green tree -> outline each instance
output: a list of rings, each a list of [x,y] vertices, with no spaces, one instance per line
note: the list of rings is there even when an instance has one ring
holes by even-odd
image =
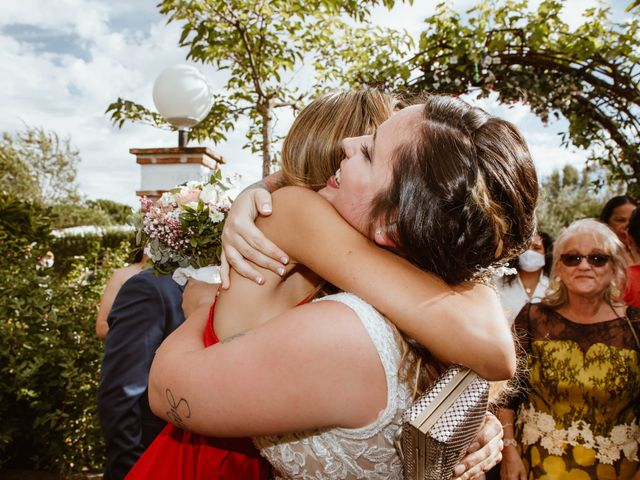
[[[47,205],[78,200],[79,196],[76,182],[77,166],[80,160],[79,152],[72,146],[69,139],[62,139],[54,132],[40,128],[28,127],[12,136],[5,132],[0,140],[0,185],[0,189],[13,193],[21,197],[37,201]]]
[[[262,152],[262,176],[268,175],[274,162],[273,133],[274,110],[283,107],[297,108],[308,93],[291,85],[292,76],[299,70],[309,71],[322,83],[334,80],[341,84],[344,68],[349,71],[348,62],[356,57],[372,57],[378,63],[383,61],[384,51],[372,56],[372,46],[387,46],[387,53],[400,51],[399,42],[408,42],[408,35],[369,27],[368,18],[371,6],[382,4],[390,8],[395,2],[390,0],[198,0],[187,2],[183,0],[164,0],[159,4],[160,12],[168,16],[169,22],[176,21],[182,24],[180,45],[188,48],[187,59],[213,66],[230,74],[224,89],[228,95],[214,98],[212,111],[204,121],[192,130],[191,135],[198,139],[209,138],[217,142],[225,138],[225,133],[233,128],[242,115],[251,120],[247,145],[254,153]],[[106,109],[115,124],[121,126],[126,121],[141,121],[156,125],[165,124],[161,117],[143,106],[120,98]],[[361,22],[360,26],[353,26],[353,22]]]
[[[584,23],[573,29],[560,18],[565,3],[559,0],[543,0],[535,11],[529,10],[527,1],[497,0],[479,4],[463,16],[442,4],[438,5],[437,13],[426,21],[426,28],[420,37],[419,51],[410,62],[417,74],[408,86],[414,89],[460,94],[475,89],[483,97],[497,91],[501,103],[523,102],[546,123],[551,116],[568,119],[568,131],[562,136],[566,146],[570,142],[589,151],[591,168],[597,165],[605,167],[610,181],[627,182],[632,195],[640,193],[640,44],[639,19],[631,14],[622,24],[612,21],[609,9],[603,6],[586,9]]]
[[[580,171],[567,164],[562,170],[555,170],[547,177],[541,180],[541,191],[537,209],[537,215],[539,228],[556,238],[561,229],[567,226],[575,220],[583,218],[597,218],[604,204],[604,195],[608,196],[609,191],[596,192],[591,178],[587,169]]]
[[[101,226],[120,225],[126,225],[133,211],[130,206],[106,199],[90,200],[85,199],[72,202],[67,202],[55,204],[51,206],[51,214],[52,228],[57,229],[83,225]]]
[[[109,214],[98,207],[89,206],[80,200],[79,202],[71,202],[59,203],[51,206],[51,225],[52,229],[62,229],[77,226],[91,225],[94,226],[107,226],[112,224]]]
[[[105,199],[98,199],[94,200],[88,200],[86,203],[88,207],[102,210],[109,216],[111,225],[123,225],[128,224],[129,218],[133,213],[133,209],[128,205],[111,200]]]

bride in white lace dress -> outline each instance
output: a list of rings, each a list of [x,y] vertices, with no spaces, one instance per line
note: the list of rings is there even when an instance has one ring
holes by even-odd
[[[354,240],[348,228],[333,216],[331,205],[348,222],[379,245],[392,249],[423,269],[435,273],[451,284],[459,284],[473,276],[477,269],[514,254],[527,243],[533,229],[532,215],[537,191],[534,168],[523,139],[513,126],[452,98],[433,97],[425,104],[406,108],[381,125],[375,135],[344,140],[345,161],[321,193],[328,203],[309,190],[289,187],[274,193],[274,214],[258,226],[289,253],[293,260],[282,278],[301,277],[315,285],[314,276],[298,260],[338,286],[349,288],[384,312],[404,330],[445,361],[465,364],[489,379],[505,379],[513,373],[515,358],[507,323],[490,317],[479,320],[480,325],[464,321],[470,312],[456,289],[435,299],[436,288],[426,289],[423,274],[401,262],[388,261],[387,253],[364,240]],[[261,307],[260,296],[276,290],[252,290],[254,283],[236,278],[231,289],[220,294],[216,308],[215,330],[222,342],[206,349],[202,345],[202,332],[206,325],[207,311],[194,313],[158,350],[150,375],[149,398],[155,413],[190,430],[212,436],[250,436],[273,465],[278,476],[286,478],[401,478],[402,468],[394,443],[402,412],[433,377],[434,368],[419,368],[419,352],[408,347],[384,316],[353,294],[330,296],[279,315],[253,330],[234,335],[233,324],[249,310]],[[438,323],[438,304],[457,305],[460,311],[447,312],[447,324]],[[281,288],[282,277],[267,278],[266,287]],[[322,265],[315,265],[307,250],[323,257]],[[356,286],[350,277],[368,278],[372,280]],[[363,261],[360,252],[365,251],[378,262]],[[481,293],[479,297],[485,304],[498,301]],[[390,298],[379,287],[386,279]],[[301,285],[291,296],[304,297]]]

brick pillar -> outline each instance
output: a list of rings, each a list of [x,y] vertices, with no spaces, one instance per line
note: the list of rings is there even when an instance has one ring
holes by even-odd
[[[225,163],[223,157],[204,147],[177,147],[173,148],[151,148],[139,149],[133,148],[128,151],[136,156],[136,161],[141,167],[141,181],[140,190],[135,191],[138,196],[146,196],[154,200],[158,199],[163,193],[178,185],[188,181],[203,181],[208,179],[210,175],[218,169],[220,164]]]

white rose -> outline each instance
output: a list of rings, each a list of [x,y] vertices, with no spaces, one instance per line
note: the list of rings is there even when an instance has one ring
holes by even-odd
[[[202,183],[197,181],[189,181],[186,183],[186,187],[189,189],[199,189],[202,187]]]
[[[217,190],[214,185],[208,184],[202,189],[200,195],[200,199],[205,203],[212,205],[218,202],[219,194]]]
[[[193,201],[186,203],[185,206],[189,207],[195,210],[197,209],[199,202],[195,201]]]

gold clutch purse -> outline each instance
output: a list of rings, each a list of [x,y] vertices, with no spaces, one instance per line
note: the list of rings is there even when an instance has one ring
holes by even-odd
[[[456,465],[464,455],[480,427],[488,405],[489,383],[471,370],[458,366],[451,366],[403,415],[402,441],[402,452],[405,480],[449,480]]]

